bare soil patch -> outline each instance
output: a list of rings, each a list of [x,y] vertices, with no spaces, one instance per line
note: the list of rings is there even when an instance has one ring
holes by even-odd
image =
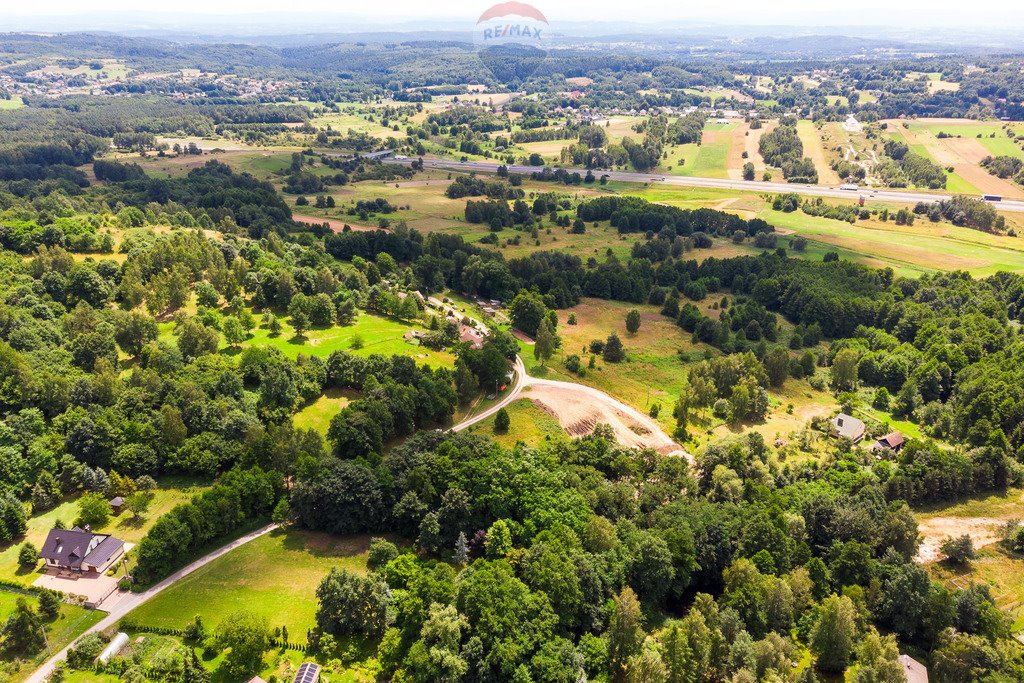
[[[375,231],[382,228],[372,226],[356,224],[345,220],[334,219],[309,215],[293,213],[293,220],[304,223],[315,225],[327,223],[333,232],[338,233],[342,232],[347,224],[351,230],[356,232],[365,231]]]
[[[916,558],[918,562],[924,563],[937,561],[941,556],[940,546],[945,539],[958,537],[966,534],[970,536],[976,549],[996,543],[1000,540],[997,533],[998,529],[1005,521],[996,518],[986,517],[965,518],[961,517],[934,517],[919,522],[919,532],[922,538]]]
[[[726,168],[730,178],[736,180],[742,179],[742,167],[748,161],[754,161],[754,156],[747,147],[747,142],[751,132],[748,123],[742,122],[733,130],[731,143],[726,164]],[[743,152],[747,152],[748,159],[743,158]]]
[[[534,383],[524,395],[557,420],[570,436],[579,437],[589,434],[600,424],[606,424],[611,427],[618,442],[624,446],[634,448],[652,448],[663,454],[681,453],[680,447],[651,420],[643,420],[633,411],[625,410],[622,405],[601,392],[586,387],[549,383]]]

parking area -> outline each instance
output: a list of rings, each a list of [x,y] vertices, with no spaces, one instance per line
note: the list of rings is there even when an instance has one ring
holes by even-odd
[[[45,573],[33,582],[34,586],[83,597],[86,605],[94,608],[103,606],[104,601],[116,594],[119,577],[102,574],[88,574],[70,575],[63,573]]]

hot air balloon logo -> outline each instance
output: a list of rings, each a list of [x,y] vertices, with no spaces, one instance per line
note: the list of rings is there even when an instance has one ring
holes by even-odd
[[[512,84],[520,83],[537,69],[547,54],[549,35],[549,24],[544,14],[529,4],[513,1],[495,4],[481,14],[474,28],[474,43],[482,60],[499,80]]]

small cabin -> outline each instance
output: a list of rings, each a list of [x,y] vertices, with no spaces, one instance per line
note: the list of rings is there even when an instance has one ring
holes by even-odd
[[[831,432],[836,436],[849,439],[855,444],[860,442],[865,435],[866,427],[864,422],[856,418],[846,414],[841,413],[831,420]]]
[[[872,446],[872,450],[877,450],[888,449],[898,453],[902,448],[905,442],[903,435],[898,431],[894,431],[878,439]]]
[[[124,508],[124,499],[120,496],[116,496],[108,501],[111,508],[112,514],[116,516],[121,514]]]
[[[908,655],[902,654],[897,658],[903,669],[905,678],[908,683],[928,683],[928,670],[924,665]]]

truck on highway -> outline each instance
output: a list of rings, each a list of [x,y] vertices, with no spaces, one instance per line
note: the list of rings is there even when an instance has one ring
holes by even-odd
[[[846,183],[839,186],[839,190],[852,191],[858,191],[860,187],[856,184],[850,183]]]
[[[987,195],[982,195],[982,199],[986,201],[993,202],[1002,202],[1002,196],[997,195],[985,194]]]

